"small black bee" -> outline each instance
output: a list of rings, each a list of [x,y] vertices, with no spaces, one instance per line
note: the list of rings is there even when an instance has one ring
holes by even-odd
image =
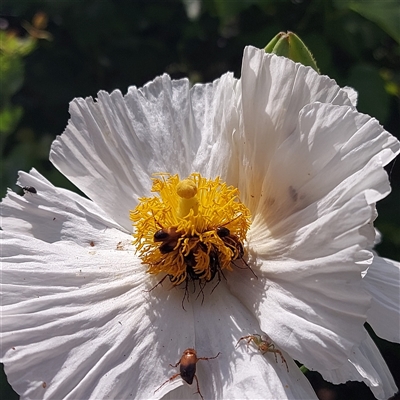
[[[182,234],[177,231],[176,227],[170,227],[172,228],[161,229],[157,231],[154,235],[154,243],[160,242],[162,243],[159,248],[159,249],[162,254],[166,254],[172,252],[177,245],[178,241]]]
[[[241,259],[243,259],[244,253],[243,245],[235,235],[232,235],[229,229],[223,226],[219,226],[216,230],[217,231],[217,235],[221,238],[225,245],[226,246],[232,250],[233,255],[232,260]]]

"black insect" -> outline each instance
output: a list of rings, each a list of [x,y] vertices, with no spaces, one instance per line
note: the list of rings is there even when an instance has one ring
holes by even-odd
[[[239,239],[238,240],[237,236],[231,234],[230,230],[224,226],[220,226],[216,228],[217,235],[221,238],[225,245],[226,246],[231,249],[233,254],[232,258],[232,262],[233,260],[242,259],[244,255],[244,251],[243,246]]]
[[[37,192],[36,188],[35,188],[31,186],[24,186],[23,188],[22,186],[22,189],[25,193],[30,192],[28,193],[36,194]]]
[[[206,285],[217,277],[218,281],[212,290],[213,292],[221,281],[221,277],[225,277],[222,270],[220,256],[218,248],[213,243],[209,249],[206,244],[200,241],[191,249],[188,254],[182,255],[186,268],[185,272],[180,275],[172,275],[168,274],[149,291],[152,290],[163,282],[168,277],[170,281],[173,285],[177,285],[183,281],[185,282],[185,291],[182,302],[182,308],[185,299],[189,300],[189,285],[193,282],[193,293],[196,289],[196,282],[199,284],[200,291],[197,297],[202,295],[204,300],[204,289]],[[161,229],[155,232],[153,237],[154,243],[160,243],[159,248],[160,253],[164,255],[172,252],[177,249],[184,238],[184,232],[178,231],[176,227],[165,228],[160,225]],[[235,264],[234,260],[242,260],[248,269],[257,277],[247,263],[243,259],[244,253],[244,249],[242,244],[238,237],[232,233],[226,226],[222,225],[214,228],[216,233],[226,247],[231,250],[231,262]],[[207,270],[196,271],[197,259],[197,253],[207,253],[209,261]],[[188,240],[199,240],[199,236],[193,236]],[[165,259],[162,259],[158,262],[163,263]]]
[[[166,254],[172,252],[177,245],[179,238],[183,235],[174,227],[169,228],[164,228],[157,231],[154,235],[154,243],[161,242],[159,249],[162,254]]]

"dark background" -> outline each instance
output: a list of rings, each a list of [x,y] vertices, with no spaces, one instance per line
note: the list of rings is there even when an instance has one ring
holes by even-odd
[[[1,5],[0,32],[0,146],[1,152],[0,193],[3,198],[8,187],[21,192],[15,185],[18,170],[28,171],[33,166],[54,184],[76,190],[70,182],[54,169],[48,160],[49,147],[55,136],[62,133],[68,121],[68,103],[75,97],[95,96],[100,89],[108,91],[118,88],[125,94],[129,85],[140,86],[166,71],[174,78],[187,76],[193,83],[212,81],[227,71],[233,71],[239,78],[243,48],[249,44],[262,48],[280,31],[293,31],[298,34],[314,54],[321,72],[333,78],[342,86],[353,86],[359,93],[358,109],[377,118],[389,132],[399,137],[400,127],[399,99],[400,89],[400,3],[396,0],[235,0],[140,1],[126,0],[61,0],[3,0]],[[387,168],[394,192],[378,205],[379,217],[375,224],[383,235],[383,242],[376,248],[381,255],[400,261],[400,164],[392,163]],[[307,376],[322,400],[356,399],[375,399],[364,384],[351,382],[336,386],[326,383],[316,372],[307,372]],[[372,333],[399,386],[400,382],[400,346],[376,338]],[[5,400],[18,398],[1,375],[0,382],[0,397]]]

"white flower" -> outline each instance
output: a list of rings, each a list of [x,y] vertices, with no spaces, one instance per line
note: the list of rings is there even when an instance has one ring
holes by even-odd
[[[189,386],[178,377],[160,388],[177,370],[168,366],[177,362],[186,348],[195,348],[199,357],[212,357],[221,352],[216,359],[198,361],[196,373],[203,398],[316,399],[315,393],[292,359],[322,372],[325,378],[337,383],[352,379],[365,381],[379,398],[389,397],[397,390],[387,367],[362,325],[368,319],[377,333],[396,341],[394,324],[389,323],[399,282],[394,273],[385,278],[377,271],[396,264],[373,257],[375,203],[389,193],[390,187],[383,168],[399,151],[399,143],[372,118],[356,112],[351,91],[340,89],[335,82],[291,61],[248,47],[245,51],[240,81],[227,74],[211,84],[190,86],[187,80],[172,81],[166,74],[141,88],[130,87],[125,97],[117,90],[110,94],[100,91],[97,101],[76,98],[70,105],[71,119],[65,132],[53,144],[50,157],[54,165],[91,199],[54,186],[34,170],[20,174],[19,185],[36,187],[37,193],[28,193],[21,197],[10,191],[2,203],[2,277],[3,305],[2,360],[10,382],[23,399],[57,399],[200,398],[195,385]],[[151,197],[151,176],[155,173],[177,174],[183,179],[195,172],[210,180],[218,178],[240,190],[240,201],[249,209],[252,217],[245,244],[248,267],[237,264],[222,271],[226,279],[216,277],[192,294],[192,284],[172,287],[168,280],[152,289],[164,276],[148,274],[132,243],[132,222],[129,216],[142,197]],[[288,367],[270,352],[263,356],[253,344],[237,343],[242,336],[267,333],[278,350],[282,351]],[[379,330],[380,314],[387,325]]]

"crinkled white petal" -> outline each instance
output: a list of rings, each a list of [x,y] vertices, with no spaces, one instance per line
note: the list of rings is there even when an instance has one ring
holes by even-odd
[[[257,321],[241,303],[229,293],[222,281],[217,289],[211,294],[213,284],[206,287],[205,299],[203,304],[197,301],[193,304],[193,312],[196,347],[198,355],[208,357],[221,353],[215,360],[199,361],[197,365],[197,373],[200,389],[205,399],[317,399],[316,395],[308,381],[294,362],[286,353],[289,373],[278,355],[277,361],[272,353],[267,353],[263,356],[257,348],[242,341],[237,345],[240,338],[249,334],[260,333]],[[189,387],[186,383],[163,398],[171,399],[197,399],[195,382]],[[169,367],[170,375],[174,374],[174,369]]]
[[[345,383],[350,380],[355,381],[362,381],[370,388],[376,398],[380,400],[384,400],[389,398],[395,394],[398,390],[393,378],[385,362],[371,337],[367,333],[366,337],[359,347],[354,349],[351,354],[347,363],[337,369],[329,371],[325,370],[319,370],[324,379],[335,384]]]
[[[244,54],[242,66],[241,87],[242,94],[241,103],[241,123],[244,134],[241,142],[240,157],[244,167],[239,171],[243,185],[242,192],[245,202],[258,202],[260,195],[263,191],[262,184],[270,162],[279,146],[297,129],[299,112],[307,105],[317,102],[351,106],[351,102],[346,92],[339,87],[336,82],[325,76],[321,76],[311,68],[293,62],[286,58],[267,54],[262,50],[251,47],[246,47]],[[263,194],[265,200],[266,193]]]
[[[369,301],[369,297],[358,280],[360,273],[353,263],[352,250],[338,252],[337,254],[308,261],[293,260],[263,261],[262,271],[252,267],[259,279],[251,279],[250,275],[245,279],[242,274],[235,271],[229,275],[228,284],[232,291],[256,316],[260,323],[261,329],[267,333],[279,347],[285,349],[291,357],[296,359],[313,369],[338,367],[346,361],[351,350],[364,336],[362,325],[365,320]],[[264,271],[272,269],[271,275]],[[279,275],[274,273],[280,269]]]
[[[377,335],[392,342],[400,343],[400,264],[399,262],[375,256],[372,264],[369,268],[366,275],[363,279],[364,286],[372,296],[372,300],[371,307],[368,311],[367,316],[367,321],[372,327]]]
[[[358,93],[354,88],[347,86],[346,86],[342,88],[347,94],[352,105],[355,107],[357,106],[358,98]]]
[[[320,76],[310,69],[251,48],[246,50],[241,79],[243,113],[240,157],[243,161],[239,186],[244,200],[252,212],[253,222],[247,237],[252,267],[260,279],[252,282],[245,281],[237,274],[227,281],[232,290],[256,315],[264,331],[293,357],[312,368],[336,368],[346,361],[352,348],[365,337],[363,326],[371,298],[361,283],[361,273],[366,270],[372,259],[372,253],[364,249],[371,247],[375,237],[372,222],[376,215],[375,203],[389,193],[390,187],[384,167],[400,150],[399,142],[382,128],[376,120],[355,110],[346,92],[341,90],[332,80]],[[279,66],[280,73],[272,73]]]
[[[264,136],[268,131],[268,136],[275,137],[274,146],[266,151],[271,154],[279,145],[284,140],[292,133],[297,124],[297,115],[304,106],[311,103],[318,102],[352,106],[351,102],[346,91],[340,88],[335,81],[326,76],[320,75],[313,69],[285,58],[266,53],[263,49],[247,46],[244,52],[242,67],[241,83],[243,95],[242,101],[243,105],[243,118],[246,131],[253,131],[255,135]]]
[[[9,380],[15,389],[23,398],[46,399],[80,399],[91,398],[95,392],[115,398],[141,397],[146,398],[152,395],[152,377],[163,378],[162,366],[150,365],[147,360],[158,357],[158,347],[165,339],[183,332],[174,325],[168,325],[161,332],[154,323],[157,314],[165,313],[163,303],[169,294],[165,293],[158,304],[154,302],[150,313],[143,290],[147,288],[144,272],[140,263],[129,250],[93,250],[66,242],[49,244],[33,238],[28,239],[6,233],[3,239],[3,287],[4,293],[12,293],[2,311],[3,324],[2,341],[2,357]],[[168,310],[168,318],[180,318],[173,313],[181,313],[180,309]],[[191,327],[189,323],[183,329]]]
[[[2,239],[2,361],[9,379],[15,389],[24,398],[49,398],[78,399],[102,397],[108,395],[113,398],[151,398],[155,389],[155,381],[164,379],[164,370],[159,363],[149,361],[180,352],[178,344],[169,339],[182,335],[188,338],[193,334],[193,319],[189,319],[181,326],[159,321],[180,320],[187,314],[181,307],[164,308],[171,297],[180,305],[181,297],[176,293],[161,290],[150,302],[148,290],[152,284],[131,243],[131,236],[116,229],[95,212],[96,207],[76,194],[46,185],[46,181],[34,172],[35,178],[30,180],[23,174],[20,181],[37,185],[37,195],[23,197],[10,193],[3,203],[3,223],[6,229],[1,232]],[[15,230],[9,229],[16,221],[16,214],[23,220],[33,222],[31,230],[24,234],[21,223]],[[51,205],[51,198],[64,204],[56,213],[57,205]],[[168,341],[169,345],[167,351],[161,346]],[[51,236],[43,233],[50,228]]]
[[[390,191],[384,167],[400,150],[398,142],[373,119],[356,112],[354,91],[340,89],[335,82],[291,61],[248,46],[245,51],[241,81],[228,74],[211,84],[190,86],[187,80],[172,81],[166,74],[141,88],[130,87],[127,94],[99,92],[97,101],[77,99],[71,103],[71,119],[65,132],[52,144],[51,159],[60,170],[94,202],[53,186],[35,171],[20,176],[20,185],[35,186],[37,193],[18,196],[10,191],[2,204],[3,226],[3,306],[2,360],[12,385],[26,398],[198,398],[194,384],[190,387],[179,378],[155,390],[177,371],[168,366],[177,362],[185,349],[194,346],[202,358],[221,353],[217,359],[198,362],[198,378],[204,398],[315,398],[313,391],[290,357],[300,360],[309,368],[327,370],[332,375],[365,380],[379,396],[395,390],[383,362],[363,330],[371,295],[376,303],[368,317],[373,321],[380,307],[393,312],[393,290],[388,299],[377,296],[379,283],[373,272],[369,280],[361,279],[372,259],[371,249],[375,234],[371,224],[376,215],[375,203]],[[250,208],[254,219],[248,236],[249,262],[258,279],[247,269],[234,268],[212,293],[212,284],[204,289],[205,300],[192,296],[183,309],[183,289],[170,289],[168,282],[148,292],[159,280],[148,277],[131,244],[129,211],[135,207],[139,197],[150,195],[152,172],[178,173],[183,177],[197,171],[210,178],[217,176],[239,188],[242,200]],[[250,346],[235,346],[240,336],[265,331],[288,358],[289,372],[268,353],[264,356]],[[384,334],[393,330],[394,323]]]
[[[157,278],[150,279],[132,247],[130,235],[117,229],[113,225],[92,202],[66,190],[57,189],[33,170],[30,174],[20,173],[20,185],[35,185],[38,194],[19,196],[10,191],[2,204],[3,223],[6,228],[1,232],[3,297],[2,316],[2,361],[11,384],[22,397],[39,399],[158,398],[173,390],[171,397],[177,397],[181,391],[188,398],[197,398],[194,386],[190,387],[179,378],[157,391],[158,387],[177,371],[168,366],[176,363],[186,348],[195,347],[199,357],[210,357],[221,353],[216,360],[199,361],[197,374],[202,392],[206,398],[245,398],[294,398],[305,399],[316,398],[311,386],[288,355],[289,374],[284,365],[276,362],[272,355],[262,356],[257,349],[245,346],[235,347],[241,336],[260,332],[257,320],[227,290],[224,282],[220,282],[217,292],[212,293],[212,284],[204,289],[205,299],[192,297],[182,308],[183,292],[179,287],[168,291],[168,283],[149,291],[157,282]]]
[[[262,329],[294,358],[314,369],[338,367],[347,359],[353,346],[357,345],[363,336],[363,326],[371,299],[361,282],[361,274],[372,260],[372,253],[364,249],[368,247],[370,241],[360,228],[369,223],[374,209],[362,194],[353,198],[339,209],[309,223],[307,213],[316,213],[312,206],[293,215],[292,221],[299,224],[298,230],[286,235],[275,238],[273,230],[266,240],[263,249],[264,255],[262,264],[254,258],[254,266],[251,261],[256,252],[251,247],[251,237],[258,235],[258,230],[250,233],[250,264],[260,280],[249,282],[233,273],[229,278],[228,283],[236,295],[258,316]]]
[[[350,185],[343,193],[343,197],[348,198],[344,203],[334,190],[322,200],[294,213],[288,218],[268,229],[262,229],[261,223],[251,228],[248,236],[251,266],[260,279],[251,283],[235,275],[235,278],[229,277],[228,282],[234,292],[259,318],[262,329],[294,358],[314,369],[322,368],[326,369],[337,368],[348,359],[351,350],[363,337],[363,325],[370,302],[370,297],[361,282],[361,274],[372,260],[372,253],[366,250],[374,240],[374,231],[371,236],[364,228],[370,223],[375,214],[374,206],[370,204],[369,192],[355,190],[352,196],[348,193],[352,190]],[[325,210],[320,203],[332,204],[331,211]],[[372,173],[379,168],[375,167],[366,169]],[[261,253],[264,261],[259,265]],[[380,177],[386,181],[386,175]],[[323,211],[319,216],[320,207]]]
[[[63,135],[59,136],[52,146],[50,158],[54,165],[114,220],[126,229],[130,229],[129,211],[135,207],[139,198],[150,194],[151,182],[150,178],[153,173],[165,172],[173,174],[177,173],[184,178],[195,170],[209,177],[219,175],[228,180],[232,169],[227,161],[233,159],[232,149],[233,131],[237,123],[236,99],[235,90],[237,83],[232,74],[226,74],[212,84],[196,85],[191,89],[187,79],[175,81],[164,75],[147,84],[141,89],[131,86],[124,97],[118,89],[111,93],[99,92],[96,102],[91,98],[74,100],[70,107],[71,118]]]
[[[254,218],[261,217],[261,224],[272,230],[276,224],[282,224],[285,219],[296,211],[318,201],[314,215],[315,219],[350,200],[356,194],[364,191],[368,196],[368,201],[372,204],[386,196],[390,191],[389,181],[383,167],[391,161],[400,150],[399,142],[379,125],[377,121],[346,106],[338,106],[320,103],[314,103],[304,107],[298,115],[298,123],[293,132],[275,151],[270,158],[265,156],[253,165],[249,163],[243,174],[253,176],[250,180],[241,180],[240,192],[250,194],[250,203]],[[249,160],[253,148],[260,146],[258,136],[247,140],[248,145],[243,147],[244,158]],[[257,182],[256,169],[259,175]],[[371,236],[374,230],[371,225]]]
[[[110,230],[122,240],[126,240],[126,234],[131,232],[132,228],[126,230],[109,218],[105,212],[93,202],[65,189],[55,187],[34,169],[28,174],[20,171],[18,183],[22,186],[33,186],[37,190],[37,194],[26,193],[20,196],[10,190],[0,206],[1,213],[4,217],[2,221],[2,227],[4,231],[18,233],[28,236],[33,236],[46,242],[52,243],[63,240],[71,241],[86,247],[96,237],[95,246],[108,244]],[[75,233],[77,225],[81,232],[87,233],[80,236]]]

